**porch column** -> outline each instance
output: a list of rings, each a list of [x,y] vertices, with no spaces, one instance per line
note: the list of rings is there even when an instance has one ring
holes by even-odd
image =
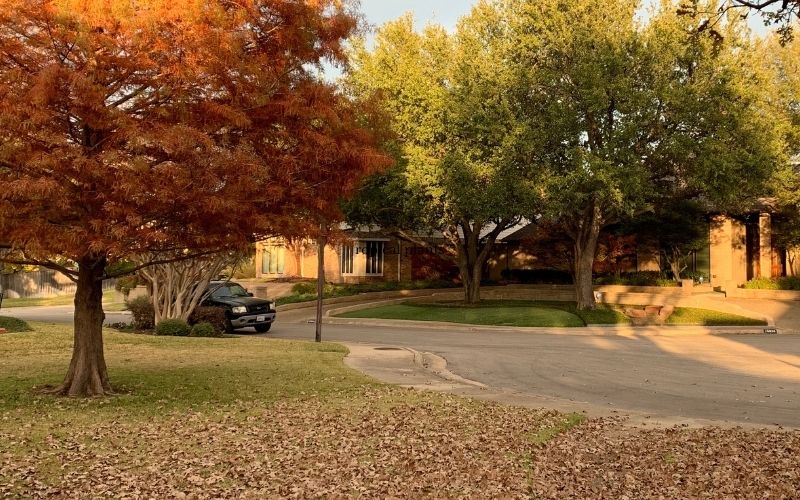
[[[761,213],[759,217],[759,233],[760,243],[759,247],[760,273],[762,278],[772,278],[772,267],[771,216],[769,213]]]

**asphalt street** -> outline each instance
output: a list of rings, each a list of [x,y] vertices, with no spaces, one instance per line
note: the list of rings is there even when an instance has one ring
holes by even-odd
[[[620,412],[631,411],[657,418],[697,419],[761,425],[778,425],[800,428],[800,335],[633,335],[623,336],[552,333],[501,331],[471,331],[469,327],[454,326],[448,329],[434,329],[324,324],[324,340],[402,346],[443,356],[454,374],[509,392],[512,404],[516,395],[521,399],[531,396],[569,403],[575,408],[614,409]],[[314,336],[313,308],[280,313],[271,332],[264,337],[312,340]],[[42,308],[18,308],[3,310],[1,314],[32,320],[64,323],[72,320],[71,306]],[[130,315],[109,312],[107,322],[129,321]]]

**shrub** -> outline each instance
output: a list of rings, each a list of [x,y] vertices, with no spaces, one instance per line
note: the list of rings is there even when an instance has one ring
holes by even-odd
[[[292,286],[292,294],[301,295],[316,294],[316,282],[299,282]]]
[[[774,290],[800,290],[800,277],[788,276],[790,277],[770,278],[756,278],[745,283],[744,288],[749,289]]]
[[[132,321],[135,328],[141,330],[151,330],[154,326],[154,308],[150,296],[140,296],[126,302],[127,309],[132,312]]]
[[[658,271],[638,271],[636,272],[623,273],[619,276],[602,276],[598,277],[594,280],[595,284],[602,285],[648,286],[659,286],[663,287],[676,286],[679,284]]]
[[[209,323],[217,332],[222,332],[226,331],[227,320],[224,309],[219,307],[200,306],[196,308],[189,317],[189,325],[195,325],[201,323]]]
[[[15,318],[0,316],[0,328],[6,329],[8,333],[14,333],[32,331],[32,329],[25,321]]]
[[[511,281],[527,284],[558,284],[567,285],[573,283],[572,275],[567,271],[555,269],[535,269],[531,270],[521,269],[512,269],[510,270],[503,270],[501,273],[502,278]]]
[[[179,319],[164,319],[155,328],[156,335],[165,336],[188,336],[190,332],[190,328],[187,322]]]
[[[214,327],[211,323],[205,322],[201,322],[196,324],[191,327],[190,336],[193,337],[222,337],[222,332]]]

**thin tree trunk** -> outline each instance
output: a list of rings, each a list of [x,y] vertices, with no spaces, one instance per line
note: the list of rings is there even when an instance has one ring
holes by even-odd
[[[54,393],[76,397],[101,396],[111,393],[111,388],[108,377],[103,348],[102,328],[105,317],[102,305],[102,278],[106,265],[106,257],[89,256],[80,260],[75,301],[73,354],[67,374],[61,386],[55,389]]]

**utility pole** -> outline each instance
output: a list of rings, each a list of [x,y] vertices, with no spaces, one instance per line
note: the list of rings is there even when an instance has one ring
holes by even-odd
[[[317,240],[318,248],[318,267],[317,290],[316,318],[315,323],[315,342],[322,342],[322,318],[324,291],[325,279],[324,253],[327,241],[327,234],[323,231]]]

